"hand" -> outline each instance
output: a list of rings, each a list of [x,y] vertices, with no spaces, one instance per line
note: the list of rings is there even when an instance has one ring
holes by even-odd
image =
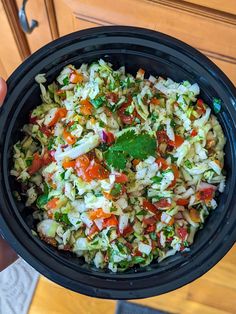
[[[4,239],[3,239],[0,234],[0,272],[12,263],[18,258],[17,254],[14,252]],[[7,86],[5,81],[0,77],[0,106],[2,105],[7,92]]]

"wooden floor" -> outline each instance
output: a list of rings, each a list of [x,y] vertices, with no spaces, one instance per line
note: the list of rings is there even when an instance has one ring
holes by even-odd
[[[228,254],[211,270],[204,276],[192,283],[182,288],[170,293],[161,296],[135,301],[135,302],[174,313],[189,314],[219,314],[236,313],[236,245]],[[116,301],[102,300],[88,297],[72,292],[53,283],[41,276],[33,299],[29,314],[111,314],[115,313]]]

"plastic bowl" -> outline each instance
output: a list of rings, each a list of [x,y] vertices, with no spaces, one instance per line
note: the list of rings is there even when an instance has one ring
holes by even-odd
[[[133,27],[113,26],[95,28],[77,32],[61,38],[45,46],[26,60],[12,75],[8,81],[8,93],[0,117],[0,209],[0,226],[2,234],[12,246],[25,260],[46,277],[65,287],[84,294],[101,298],[122,299],[142,298],[160,294],[173,290],[190,282],[205,273],[223,257],[233,244],[236,238],[236,175],[236,117],[235,88],[223,72],[206,57],[193,48],[178,40],[163,34],[149,30]],[[79,65],[84,62],[92,62],[102,57],[116,66],[124,65],[128,71],[135,73],[140,66],[148,73],[169,77],[177,81],[185,79],[198,83],[201,89],[201,96],[207,103],[211,105],[213,97],[221,98],[223,106],[218,116],[227,139],[225,161],[226,161],[227,177],[225,192],[221,195],[218,208],[211,214],[203,230],[199,231],[191,248],[190,252],[173,256],[158,264],[154,261],[149,267],[132,269],[123,273],[116,274],[106,271],[96,269],[70,253],[60,252],[44,243],[32,235],[33,221],[30,209],[25,209],[24,204],[15,202],[11,191],[17,188],[16,184],[9,174],[12,164],[12,146],[21,136],[20,129],[27,119],[30,110],[40,103],[40,90],[34,79],[38,73],[46,73],[48,83],[53,81],[62,68],[69,63]]]

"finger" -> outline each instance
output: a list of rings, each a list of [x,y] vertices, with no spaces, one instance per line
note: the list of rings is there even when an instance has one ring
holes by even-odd
[[[4,239],[0,237],[0,272],[15,261],[18,257],[14,250],[12,249],[11,248]]]
[[[2,105],[7,92],[7,85],[4,79],[0,77],[0,106]]]

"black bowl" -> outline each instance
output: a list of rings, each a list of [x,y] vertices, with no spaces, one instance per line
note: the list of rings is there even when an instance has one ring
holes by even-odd
[[[26,60],[12,75],[8,81],[8,93],[0,117],[0,205],[1,209],[0,218],[0,227],[3,235],[17,252],[30,264],[41,273],[50,279],[72,290],[92,296],[104,298],[122,299],[143,298],[164,293],[185,285],[205,273],[223,257],[233,244],[236,238],[236,175],[236,116],[235,89],[224,73],[206,57],[193,48],[180,41],[166,35],[149,30],[134,27],[112,26],[91,29],[74,33],[59,39],[45,46]],[[15,202],[11,191],[17,188],[14,180],[10,177],[9,173],[12,163],[12,146],[21,135],[20,129],[27,119],[30,110],[40,103],[40,90],[34,79],[38,73],[46,73],[48,82],[52,82],[63,67],[70,63],[78,66],[84,62],[92,62],[102,57],[116,66],[125,65],[127,71],[135,73],[140,66],[148,73],[169,77],[177,81],[186,79],[192,82],[197,82],[201,89],[201,96],[207,103],[211,105],[213,97],[221,98],[223,105],[218,117],[227,138],[225,161],[226,161],[227,177],[226,189],[220,198],[218,207],[210,216],[203,230],[198,233],[190,252],[173,256],[159,264],[153,262],[149,267],[132,269],[123,273],[116,274],[106,271],[96,269],[70,253],[60,252],[44,243],[32,235],[33,221],[30,211],[24,208],[24,204]]]

